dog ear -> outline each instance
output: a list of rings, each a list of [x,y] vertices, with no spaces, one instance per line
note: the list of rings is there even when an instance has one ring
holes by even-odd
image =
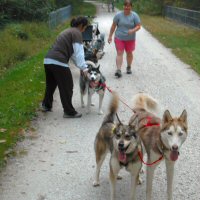
[[[116,112],[116,116],[119,124],[122,125],[123,125],[119,118],[118,114]]]
[[[162,124],[164,124],[170,122],[172,119],[172,117],[169,111],[170,110],[165,110],[164,115],[163,113]]]
[[[92,65],[90,64],[87,65],[88,70],[91,70],[92,69]]]
[[[179,118],[179,120],[185,122],[183,123],[187,123],[187,113],[185,109],[184,109],[182,113]]]
[[[129,121],[129,126],[133,128],[137,131],[139,130],[139,120],[138,115],[135,115],[131,117]]]
[[[101,65],[98,65],[97,70],[99,70],[100,66]]]

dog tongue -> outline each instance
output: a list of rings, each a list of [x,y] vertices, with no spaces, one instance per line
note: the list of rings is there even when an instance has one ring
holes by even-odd
[[[125,163],[126,163],[126,154],[123,152],[119,152],[119,153],[118,157],[120,162]]]
[[[179,155],[178,151],[171,151],[170,156],[170,158],[172,161],[176,161],[178,159],[178,155]]]
[[[96,84],[95,81],[91,81],[90,83],[90,87],[93,88],[97,86],[97,82]]]

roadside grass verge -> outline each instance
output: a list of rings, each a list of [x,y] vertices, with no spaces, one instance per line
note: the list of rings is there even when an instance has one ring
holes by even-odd
[[[12,152],[12,148],[15,144],[18,139],[22,139],[24,130],[29,126],[29,122],[35,115],[36,108],[38,107],[39,101],[41,101],[44,89],[44,80],[43,63],[43,59],[45,52],[45,50],[37,55],[19,64],[14,68],[10,70],[6,74],[0,81],[0,106],[0,127],[2,130],[0,133],[0,141],[6,141],[0,144],[0,165],[3,165],[6,158]]]
[[[55,31],[50,31],[46,23],[22,22],[21,24],[17,23],[13,24],[8,24],[4,30],[0,32],[0,39],[1,37],[0,44],[0,75],[4,73],[7,69],[14,67],[15,64],[20,62],[26,59],[31,56],[35,55],[41,48],[47,46],[50,40],[52,40],[55,36]]]
[[[8,157],[15,155],[13,148],[19,140],[24,138],[24,132],[30,128],[30,123],[37,115],[37,111],[44,94],[45,84],[45,77],[43,65],[43,60],[45,55],[58,33],[69,26],[69,21],[64,24],[62,24],[54,30],[49,30],[47,25],[43,24],[26,23],[26,25],[22,24],[12,25],[5,29],[5,32],[0,32],[1,38],[5,37],[4,42],[0,41],[0,82],[0,169],[5,165]],[[86,2],[84,8],[76,8],[79,15],[94,15],[96,11],[95,6]],[[26,38],[20,38],[12,33],[16,31],[21,36]],[[8,68],[1,64],[4,62],[8,64]],[[20,59],[13,59],[13,57],[17,57],[21,55]],[[6,39],[12,39],[6,44]]]
[[[200,74],[200,31],[193,28],[188,27],[170,20],[162,17],[154,16],[140,15],[143,27],[146,29],[163,44],[168,48],[170,48],[175,55],[184,62],[190,65],[196,72]]]

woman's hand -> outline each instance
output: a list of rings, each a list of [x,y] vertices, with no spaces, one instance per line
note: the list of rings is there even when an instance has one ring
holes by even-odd
[[[112,41],[112,37],[110,35],[108,38],[108,43],[110,44]]]
[[[128,35],[130,35],[134,33],[136,31],[133,29],[129,29],[128,31]]]
[[[86,69],[82,70],[81,69],[81,74],[85,77],[87,77],[88,71],[87,67]]]

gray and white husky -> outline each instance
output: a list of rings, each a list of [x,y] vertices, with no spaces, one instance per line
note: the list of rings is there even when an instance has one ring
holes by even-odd
[[[87,113],[91,113],[90,112],[91,105],[95,105],[92,102],[92,96],[95,92],[96,93],[99,95],[99,107],[98,114],[103,114],[102,107],[103,100],[105,92],[105,78],[102,74],[99,69],[100,68],[100,64],[98,67],[94,62],[90,61],[86,61],[86,62],[88,65],[89,70],[88,71],[87,77],[84,77],[81,73],[80,75],[79,84],[80,86],[81,102],[82,107],[85,107],[84,100],[83,98],[86,93],[87,97]]]
[[[129,125],[132,127],[137,127],[137,132],[140,137],[145,150],[147,154],[147,164],[152,165],[147,167],[147,181],[146,196],[146,200],[151,200],[152,189],[153,177],[155,169],[161,161],[161,160],[165,160],[166,165],[167,179],[167,192],[168,200],[172,200],[173,180],[174,171],[174,167],[175,163],[178,158],[180,149],[182,145],[185,141],[187,137],[188,133],[187,120],[187,113],[185,109],[179,117],[172,117],[169,111],[167,109],[164,113],[162,119],[153,114],[152,111],[156,111],[158,104],[156,100],[152,97],[144,93],[140,93],[134,96],[134,104],[133,108],[136,113],[130,118]]]
[[[110,150],[111,155],[110,160],[110,189],[111,193],[110,198],[112,200],[116,200],[116,185],[117,181],[120,177],[118,175],[119,171],[124,167],[130,174],[131,181],[130,194],[130,200],[136,200],[136,186],[139,181],[139,173],[141,169],[142,164],[138,156],[138,152],[140,144],[140,140],[139,137],[134,129],[128,125],[122,123],[118,120],[120,122],[115,122],[115,116],[118,109],[119,103],[119,98],[116,92],[114,92],[112,98],[109,108],[109,113],[105,116],[101,126],[96,136],[94,145],[96,161],[96,165],[95,180],[92,185],[96,187],[100,185],[100,180],[99,178],[100,174],[100,170],[103,163],[107,154]]]

